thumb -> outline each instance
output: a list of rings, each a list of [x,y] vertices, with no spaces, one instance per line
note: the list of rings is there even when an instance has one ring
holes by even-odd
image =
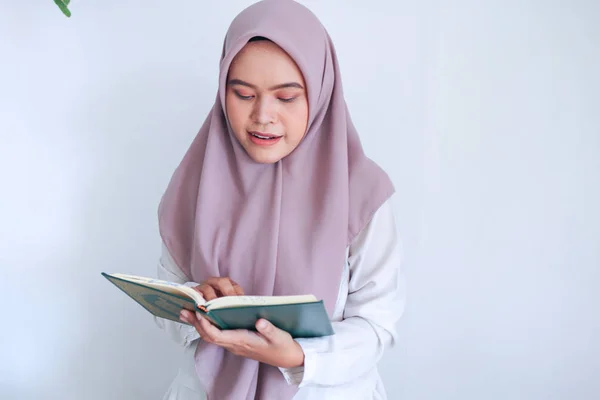
[[[259,319],[256,324],[256,327],[259,333],[263,335],[267,340],[272,341],[277,341],[280,332],[275,326],[265,319]]]

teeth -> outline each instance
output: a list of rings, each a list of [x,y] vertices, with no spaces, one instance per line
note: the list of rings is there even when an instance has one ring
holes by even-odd
[[[261,139],[274,139],[274,137],[266,137],[255,134],[251,134],[254,136]]]

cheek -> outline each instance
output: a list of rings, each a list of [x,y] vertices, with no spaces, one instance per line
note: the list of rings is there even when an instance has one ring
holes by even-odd
[[[308,117],[308,106],[305,104],[301,104],[295,109],[289,111],[286,116],[286,127],[288,131],[291,141],[295,143],[299,143],[303,138],[305,134],[307,129]]]
[[[239,102],[229,96],[226,100],[226,104],[227,116],[229,123],[236,134],[240,129],[244,127],[245,122],[247,119],[247,113],[244,107],[240,106]]]

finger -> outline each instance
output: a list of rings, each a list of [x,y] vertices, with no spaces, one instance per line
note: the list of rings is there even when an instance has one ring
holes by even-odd
[[[216,344],[224,348],[237,354],[254,353],[266,348],[268,344],[264,337],[255,332],[244,329],[222,330],[222,331],[212,326],[203,326],[203,329],[209,330],[216,329],[217,332],[211,332],[210,334],[214,339]]]
[[[199,334],[203,340],[206,335],[199,322],[198,318],[197,318],[195,313],[188,310],[182,310],[180,313],[180,317],[183,321],[188,323],[194,327]]]
[[[179,317],[180,321],[185,323],[189,323],[187,312],[185,309],[182,309],[180,312]]]
[[[211,285],[207,283],[203,283],[203,284],[197,287],[197,289],[202,295],[205,300],[205,301],[209,301],[218,297],[217,294],[214,289]]]
[[[267,341],[272,343],[280,341],[284,332],[276,327],[271,323],[265,319],[259,319],[256,323],[256,329]]]
[[[183,309],[180,312],[180,316],[179,316],[181,321],[187,323],[191,324],[191,314],[192,314],[189,310]]]
[[[186,322],[191,325],[195,327],[197,327],[196,326],[198,322],[196,319],[196,314],[193,312],[189,310],[183,309],[179,314],[179,318],[184,322]]]
[[[209,321],[198,313],[196,313],[196,318],[198,322],[198,329],[204,332],[204,336],[205,340],[216,344],[221,345],[225,344],[222,339],[223,333]]]
[[[236,282],[230,279],[231,282],[234,290],[236,294],[236,295],[243,296],[244,294],[244,292],[241,286]]]
[[[235,296],[236,292],[231,282],[228,278],[219,278],[215,283],[215,284],[222,296]]]
[[[251,345],[256,346],[264,342],[255,333],[243,329],[237,330],[221,330],[215,326],[207,319],[198,314],[197,313],[199,327],[204,333],[208,341],[229,350],[247,348]]]

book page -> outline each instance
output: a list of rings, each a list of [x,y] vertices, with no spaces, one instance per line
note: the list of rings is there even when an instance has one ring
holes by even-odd
[[[317,300],[314,295],[296,295],[294,296],[229,296],[217,298],[207,302],[205,305],[209,311],[222,308],[252,306],[290,304],[294,304],[316,302]]]
[[[184,285],[173,282],[157,279],[139,276],[117,273],[109,274],[109,275],[128,281],[133,282],[170,293],[184,295],[194,300],[197,304],[202,305],[204,302],[202,295],[195,290]]]

